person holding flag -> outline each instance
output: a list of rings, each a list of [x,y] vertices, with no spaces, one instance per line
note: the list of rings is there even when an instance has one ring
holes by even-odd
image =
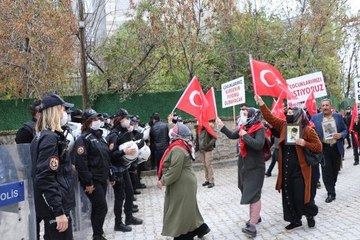
[[[195,152],[199,152],[199,157],[201,161],[204,165],[205,175],[205,181],[202,185],[203,187],[207,186],[208,188],[212,188],[215,186],[214,179],[214,173],[212,165],[213,157],[213,151],[215,147],[216,138],[209,133],[206,129],[205,127],[202,127],[200,134],[196,130],[195,145]],[[210,123],[210,127],[214,128],[214,123]],[[198,125],[195,125],[195,129],[197,129]]]
[[[244,233],[251,237],[255,237],[257,233],[255,225],[261,221],[260,215],[261,205],[261,193],[264,180],[265,164],[263,150],[265,139],[265,129],[261,122],[262,118],[260,111],[253,108],[248,108],[247,122],[237,129],[233,131],[229,130],[224,124],[220,118],[217,118],[216,122],[219,127],[221,132],[231,139],[239,139],[240,148],[240,152],[238,160],[238,187],[242,194],[240,204],[249,204],[249,211],[250,219],[242,230]]]
[[[354,158],[354,162],[353,164],[354,166],[359,165],[359,145],[358,134],[360,130],[359,122],[358,109],[358,105],[355,101],[354,106],[351,114],[351,118],[349,126],[349,135],[351,134],[352,145],[353,149]]]
[[[267,107],[262,99],[259,95],[255,95],[255,100],[259,105],[265,120],[270,124],[280,133],[279,140],[278,175],[276,186],[276,190],[282,193],[282,203],[284,220],[291,223],[284,228],[290,230],[302,226],[301,217],[305,214],[309,227],[314,227],[315,223],[314,216],[318,214],[318,209],[311,197],[311,190],[312,180],[311,178],[312,170],[311,166],[305,161],[304,147],[314,152],[321,152],[322,148],[320,140],[314,129],[308,126],[308,119],[304,110],[297,107],[289,108],[286,113],[286,121],[274,116]],[[300,126],[300,131],[302,134],[295,142],[295,144],[286,144],[286,135],[288,124],[296,124]]]

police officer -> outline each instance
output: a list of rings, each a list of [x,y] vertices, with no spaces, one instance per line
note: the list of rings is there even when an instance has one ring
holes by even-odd
[[[39,112],[39,108],[41,103],[41,100],[37,100],[33,102],[33,103],[30,107],[30,111],[32,116],[32,120],[25,123],[24,123],[22,127],[17,131],[15,141],[18,144],[31,143],[32,139],[33,140],[35,133],[35,128],[36,122],[40,114]]]
[[[137,225],[142,224],[142,220],[133,216],[133,189],[128,169],[130,168],[131,162],[125,155],[132,155],[136,154],[136,148],[133,146],[129,146],[122,149],[120,147],[134,139],[133,132],[128,130],[130,123],[129,115],[126,109],[121,108],[115,115],[114,122],[114,126],[107,138],[111,155],[112,170],[115,176],[115,184],[113,187],[115,195],[114,209],[115,219],[115,223],[114,230],[117,231],[128,232],[132,230],[130,226],[126,225]],[[122,221],[122,206],[125,198],[124,210],[125,216],[126,214],[125,225]],[[144,145],[144,141],[140,141],[137,145],[139,149]]]
[[[37,217],[43,219],[45,223],[45,230],[46,234],[45,239],[58,240],[72,240],[73,238],[70,214],[70,210],[75,206],[73,191],[73,186],[70,185],[72,176],[68,169],[71,162],[66,159],[66,154],[67,142],[62,132],[61,121],[66,116],[65,107],[72,107],[74,104],[67,103],[59,96],[55,94],[51,94],[46,96],[42,99],[39,111],[40,115],[36,125],[36,135],[31,144],[32,174],[34,186],[35,208]]]
[[[103,132],[100,129],[101,124],[100,117],[102,116],[92,109],[86,110],[83,115],[82,135],[76,139],[74,150],[75,162],[76,168],[78,172],[80,183],[84,190],[92,205],[91,220],[93,231],[93,240],[107,240],[104,236],[103,226],[106,214],[108,209],[106,199],[107,181],[110,175],[110,157],[106,140],[102,136]]]

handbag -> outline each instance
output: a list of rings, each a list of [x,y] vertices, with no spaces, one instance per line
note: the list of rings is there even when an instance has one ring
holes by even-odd
[[[265,136],[265,141],[263,149],[264,159],[266,161],[270,159],[272,155],[271,152],[271,146],[272,144],[270,140],[266,137]]]
[[[312,152],[310,149],[306,148],[302,148],[304,149],[305,159],[308,164],[312,166],[314,166],[322,162],[323,158],[323,154],[322,152],[318,153]]]

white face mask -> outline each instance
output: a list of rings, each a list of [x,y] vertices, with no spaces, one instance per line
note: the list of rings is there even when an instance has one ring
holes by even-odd
[[[60,121],[61,126],[63,126],[67,124],[68,122],[68,116],[67,112],[63,111],[62,117]]]
[[[126,118],[121,121],[121,126],[124,128],[129,128],[130,124],[130,119],[126,119]]]
[[[96,120],[92,122],[90,128],[94,130],[98,130],[99,129],[101,125],[101,121],[100,120]]]
[[[102,121],[101,120],[100,127],[104,127],[104,124],[106,124]]]

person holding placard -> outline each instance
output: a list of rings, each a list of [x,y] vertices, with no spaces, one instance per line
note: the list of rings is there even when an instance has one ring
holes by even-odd
[[[314,217],[318,212],[318,208],[315,204],[311,190],[313,184],[312,177],[312,167],[306,161],[304,153],[304,147],[314,152],[321,152],[322,148],[321,142],[314,129],[309,126],[309,122],[305,112],[302,108],[295,107],[287,109],[286,116],[286,120],[275,117],[267,107],[260,96],[255,95],[255,101],[260,105],[260,109],[266,121],[276,130],[280,133],[279,140],[278,175],[276,186],[276,190],[281,191],[282,195],[282,203],[284,220],[291,223],[284,228],[290,230],[302,226],[301,217],[305,215],[309,227],[315,227],[315,222]],[[296,134],[300,137],[293,142],[289,138]],[[288,130],[295,133],[287,134]],[[292,130],[297,127],[297,130]]]
[[[343,118],[342,118],[341,114],[337,113],[331,111],[331,103],[329,99],[325,99],[321,101],[321,113],[316,114],[312,116],[311,121],[315,124],[315,129],[321,140],[322,141],[325,164],[322,165],[322,175],[324,184],[327,191],[328,195],[325,201],[327,203],[329,203],[336,199],[335,185],[336,185],[338,173],[340,169],[342,159],[344,155],[344,140],[348,134],[347,128]]]

